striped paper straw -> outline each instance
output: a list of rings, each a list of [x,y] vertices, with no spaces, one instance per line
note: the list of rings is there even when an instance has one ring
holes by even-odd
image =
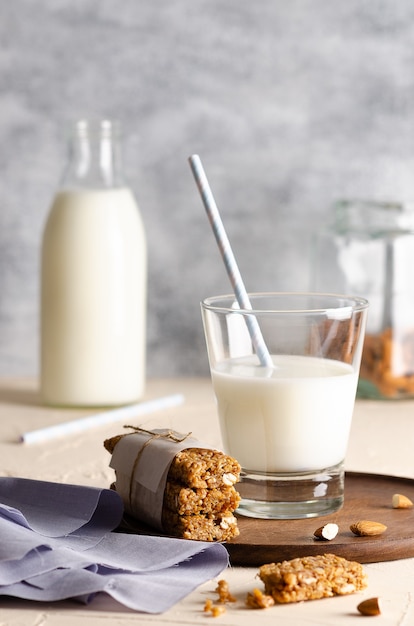
[[[215,237],[240,309],[251,310],[252,308],[246,289],[223,224],[200,159],[198,155],[193,155],[189,157],[189,162]],[[253,346],[262,366],[269,367],[274,367],[271,357],[265,343],[257,320],[254,315],[248,315],[245,319],[249,331]]]
[[[71,435],[100,426],[111,424],[120,420],[135,418],[168,408],[178,406],[184,402],[184,397],[181,393],[163,397],[136,404],[120,407],[82,418],[56,424],[21,434],[21,440],[23,443],[30,444],[42,442],[60,437]]]

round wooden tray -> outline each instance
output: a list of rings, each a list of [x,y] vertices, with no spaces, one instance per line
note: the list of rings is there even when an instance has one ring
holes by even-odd
[[[316,518],[297,520],[264,520],[238,516],[240,536],[225,544],[230,556],[231,565],[244,566],[259,566],[265,563],[281,561],[303,556],[331,553],[353,560],[366,563],[395,560],[414,556],[414,509],[392,509],[392,497],[394,493],[402,493],[414,501],[414,480],[383,475],[359,473],[347,473],[345,479],[345,503],[342,509],[334,514]],[[373,537],[357,537],[350,530],[351,524],[362,519],[379,522],[388,526],[384,534]],[[335,539],[328,541],[317,540],[312,535],[318,527],[330,522],[338,523],[339,531]]]

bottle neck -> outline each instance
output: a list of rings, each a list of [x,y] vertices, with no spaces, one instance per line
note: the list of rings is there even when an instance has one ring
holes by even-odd
[[[117,123],[107,120],[93,122],[82,120],[75,124],[69,144],[69,152],[68,165],[63,177],[62,188],[79,189],[103,189],[124,186],[121,158],[119,127]]]

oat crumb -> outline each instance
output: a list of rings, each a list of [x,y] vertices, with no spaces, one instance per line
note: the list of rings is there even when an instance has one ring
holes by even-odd
[[[247,606],[254,609],[265,609],[274,606],[275,602],[272,596],[265,594],[256,587],[252,592],[247,594],[246,603]]]
[[[218,599],[219,603],[224,604],[228,602],[236,602],[236,598],[231,594],[229,590],[229,586],[227,581],[221,578],[218,583],[216,590],[215,590],[218,594]]]
[[[206,613],[210,613],[212,617],[218,617],[226,612],[226,608],[222,605],[215,605],[211,599],[207,599],[204,606],[204,612]]]
[[[222,605],[214,605],[211,610],[212,617],[214,617],[215,618],[220,616],[226,612],[226,608]]]

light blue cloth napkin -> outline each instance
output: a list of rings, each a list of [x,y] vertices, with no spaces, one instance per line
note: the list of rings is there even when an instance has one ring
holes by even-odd
[[[129,608],[148,613],[160,613],[167,610],[201,584],[220,574],[228,566],[228,554],[223,545],[163,537],[144,536],[112,532],[120,523],[123,513],[123,503],[118,494],[113,490],[6,477],[0,477],[0,594],[39,601],[54,601],[71,598],[88,603],[98,592],[104,592]]]

